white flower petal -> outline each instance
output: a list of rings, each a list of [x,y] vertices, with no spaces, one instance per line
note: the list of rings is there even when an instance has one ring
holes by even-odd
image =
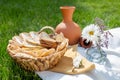
[[[81,64],[82,58],[81,56],[78,56],[74,58],[73,61],[73,65],[75,68],[79,68]]]
[[[98,36],[100,36],[101,35],[100,30],[100,29],[97,25],[93,24],[87,26],[83,29],[82,34],[82,38],[87,39],[87,41],[98,41]],[[89,33],[92,32],[94,33]]]

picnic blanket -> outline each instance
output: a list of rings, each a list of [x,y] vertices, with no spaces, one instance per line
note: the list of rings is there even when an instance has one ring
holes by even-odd
[[[71,75],[60,73],[49,71],[36,72],[36,75],[37,73],[40,77],[41,78],[44,80],[120,80],[120,28],[115,28],[110,30],[109,30],[112,34],[114,36],[109,39],[109,45],[108,49],[104,48],[103,48],[104,50],[107,54],[107,60],[105,65],[101,65],[96,63],[94,63],[96,67],[94,70],[80,74]],[[81,53],[82,56],[85,56],[85,49],[79,46],[77,47],[77,51]]]

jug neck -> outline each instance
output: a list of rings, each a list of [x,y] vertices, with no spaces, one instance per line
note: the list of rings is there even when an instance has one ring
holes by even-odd
[[[75,9],[75,7],[73,6],[63,6],[61,7],[60,7],[62,14],[63,18],[63,22],[71,22],[72,20],[73,13]]]

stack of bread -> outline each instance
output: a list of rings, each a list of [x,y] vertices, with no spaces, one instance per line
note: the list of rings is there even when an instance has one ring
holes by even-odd
[[[17,62],[24,68],[28,70],[35,71],[39,71],[48,69],[54,67],[60,60],[62,56],[63,56],[67,49],[68,43],[68,39],[66,39],[62,33],[59,34],[55,33],[52,27],[50,27],[46,26],[48,27],[43,27],[40,32],[37,32],[21,33],[17,36],[14,36],[11,41],[10,39],[8,46],[7,45],[7,49],[12,58]],[[49,34],[44,31],[46,29],[50,29],[54,32],[51,34]]]

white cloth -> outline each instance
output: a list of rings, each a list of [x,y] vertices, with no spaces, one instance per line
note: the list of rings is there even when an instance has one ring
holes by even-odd
[[[100,65],[95,63],[96,67],[97,68],[89,72],[83,74],[71,75],[64,74],[53,72],[48,71],[36,72],[36,74],[37,74],[44,80],[120,80],[120,28],[117,28],[109,30],[113,35],[114,36],[110,38],[109,43],[110,41],[109,45],[110,44],[108,49],[104,49],[107,54],[107,64],[105,65]],[[84,57],[84,50],[86,49],[79,47],[78,46],[78,50]]]

